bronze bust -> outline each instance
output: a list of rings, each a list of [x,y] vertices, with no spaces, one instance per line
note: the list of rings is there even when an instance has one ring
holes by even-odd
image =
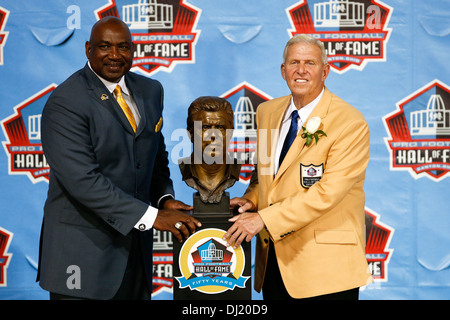
[[[192,102],[188,109],[187,128],[188,133],[193,144],[193,151],[191,156],[179,160],[179,166],[182,176],[183,181],[189,186],[197,190],[203,203],[219,203],[225,190],[234,185],[235,181],[239,179],[240,166],[228,153],[227,149],[234,127],[234,115],[231,105],[226,99],[212,96],[204,96],[198,98]]]

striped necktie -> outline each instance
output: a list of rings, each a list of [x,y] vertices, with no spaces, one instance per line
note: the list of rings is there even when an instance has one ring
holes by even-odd
[[[135,119],[132,112],[130,108],[127,104],[122,95],[122,93],[120,85],[117,85],[114,91],[115,96],[118,103],[122,109],[130,123],[135,133],[137,127]]]
[[[280,168],[282,162],[288,151],[291,145],[295,139],[297,135],[298,125],[298,120],[299,116],[297,110],[294,110],[291,115],[291,122],[289,130],[284,142],[283,145],[279,160],[279,166]]]

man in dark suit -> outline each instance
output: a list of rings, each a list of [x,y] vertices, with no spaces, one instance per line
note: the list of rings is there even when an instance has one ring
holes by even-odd
[[[51,299],[65,298],[110,299],[150,299],[152,256],[152,227],[164,231],[171,231],[180,242],[201,225],[198,220],[180,211],[193,208],[174,199],[174,192],[168,165],[168,158],[162,133],[163,89],[159,82],[130,72],[133,48],[130,31],[125,23],[115,17],[106,17],[97,22],[92,28],[90,40],[85,44],[88,63],[54,90],[44,108],[42,115],[42,143],[45,155],[51,167],[48,196],[45,205],[41,237],[38,279],[42,288],[49,291]]]

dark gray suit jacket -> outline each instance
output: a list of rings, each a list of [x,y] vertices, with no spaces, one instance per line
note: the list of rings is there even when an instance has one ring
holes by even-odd
[[[162,116],[163,106],[163,90],[160,82],[129,72],[125,77],[126,84],[132,94],[142,119],[135,135],[117,101],[87,65],[57,87],[48,99],[42,114],[41,138],[45,156],[51,168],[48,195],[45,205],[41,239],[38,277],[41,287],[54,293],[98,299],[107,299],[113,297],[121,283],[127,263],[131,241],[131,232],[150,204],[156,207],[156,203],[161,196],[174,193],[168,166],[168,159],[163,136],[157,125]],[[140,233],[148,274],[151,275],[152,230]],[[80,289],[68,289],[67,282],[73,271],[68,268],[74,264],[80,271]]]

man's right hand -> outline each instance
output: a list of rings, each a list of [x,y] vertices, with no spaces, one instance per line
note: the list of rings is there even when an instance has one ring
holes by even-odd
[[[153,225],[154,228],[161,231],[170,231],[180,243],[183,242],[183,239],[187,239],[192,233],[194,233],[197,227],[201,227],[201,222],[189,215],[178,210],[172,209],[160,209]],[[177,223],[180,227],[176,228]]]

